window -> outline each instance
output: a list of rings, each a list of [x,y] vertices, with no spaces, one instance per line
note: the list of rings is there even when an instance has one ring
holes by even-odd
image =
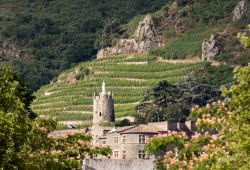
[[[144,150],[139,150],[138,153],[138,158],[141,159],[145,159],[146,155]]]
[[[122,137],[122,143],[126,143],[126,136],[124,134]]]
[[[114,157],[117,158],[119,157],[119,151],[114,151]]]
[[[118,143],[118,137],[114,137],[114,143]]]
[[[139,135],[139,143],[145,143],[146,142],[145,138],[147,137],[144,135]]]
[[[126,159],[126,151],[123,151],[122,154],[122,158],[125,159]]]
[[[101,112],[99,112],[99,116],[102,116]]]
[[[102,144],[106,144],[106,140],[104,140],[103,139]]]

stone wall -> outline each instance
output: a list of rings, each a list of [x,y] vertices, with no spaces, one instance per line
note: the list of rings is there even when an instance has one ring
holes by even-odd
[[[82,169],[85,170],[141,170],[152,170],[156,169],[154,168],[155,166],[153,160],[149,159],[144,160],[142,159],[119,160],[109,159],[88,159],[83,161]]]

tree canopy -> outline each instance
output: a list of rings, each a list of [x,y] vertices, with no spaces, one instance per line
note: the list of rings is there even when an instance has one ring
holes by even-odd
[[[212,85],[207,83],[202,77],[195,75],[191,75],[182,81],[177,84],[179,85],[173,85],[164,80],[155,85],[147,90],[144,95],[143,101],[135,108],[140,112],[137,116],[137,122],[147,122],[168,120],[177,121],[181,121],[185,120],[188,116],[193,105],[199,105],[204,106],[206,103],[218,100],[220,97],[220,92],[217,88]]]

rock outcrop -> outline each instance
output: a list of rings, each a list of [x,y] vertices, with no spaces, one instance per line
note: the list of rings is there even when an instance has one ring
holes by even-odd
[[[233,11],[233,21],[235,21],[239,19],[246,13],[248,9],[247,8],[247,4],[246,0],[243,0],[239,1],[239,2],[236,6]]]
[[[7,60],[15,58],[20,58],[21,54],[21,51],[17,48],[15,43],[13,41],[9,40],[6,40],[2,42],[0,46],[0,61],[3,60]]]
[[[218,44],[218,41],[212,33],[210,37],[208,40],[204,40],[202,44],[202,61],[209,61],[211,62],[216,55],[219,54],[220,50],[220,48]]]
[[[114,47],[110,47],[99,50],[98,55],[97,53],[97,58],[103,58],[109,55],[119,54],[138,53],[143,53],[153,48],[160,46],[161,41],[161,37],[158,30],[157,26],[152,17],[153,16],[147,15],[144,19],[143,21],[139,22],[139,26],[138,27],[134,33],[132,38],[130,39],[120,39],[116,45]]]

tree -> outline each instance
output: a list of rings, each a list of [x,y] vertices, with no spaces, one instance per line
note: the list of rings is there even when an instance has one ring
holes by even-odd
[[[247,32],[241,33],[243,32],[239,32],[237,35],[238,40],[240,41],[242,45],[246,48],[250,47],[250,38],[247,34]],[[248,24],[247,27],[247,31],[250,32],[250,24]]]
[[[226,97],[224,102],[220,101],[214,102],[211,105],[207,103],[206,107],[201,107],[197,106],[192,109],[191,117],[196,120],[196,124],[200,131],[195,133],[191,139],[184,133],[178,132],[169,132],[166,134],[158,136],[150,140],[145,149],[150,153],[162,153],[162,150],[166,150],[167,146],[171,145],[176,147],[177,152],[170,150],[159,157],[158,162],[158,167],[164,169],[241,169],[250,169],[250,147],[249,143],[250,129],[250,96],[249,98],[250,90],[250,86],[249,82],[250,78],[250,64],[246,67],[235,69],[235,75],[237,82],[228,89],[223,89],[223,95]],[[217,133],[212,135],[211,132],[216,129]]]
[[[171,121],[180,122],[183,118],[183,111],[181,107],[180,103],[170,103],[166,109],[166,114],[163,115],[164,119],[167,120]]]
[[[181,90],[181,99],[183,114],[187,116],[189,115],[191,108],[195,105],[205,106],[208,103],[213,103],[211,102],[216,101],[221,98],[220,90],[214,86],[209,83],[206,79],[207,78],[205,73],[200,73],[202,74],[192,74],[182,81],[178,83],[179,90],[180,88]]]
[[[137,120],[143,122],[161,121],[170,116],[165,115],[163,114],[167,114],[166,110],[169,104],[173,103],[177,103],[179,98],[180,98],[180,89],[178,89],[176,85],[173,85],[169,83],[165,80],[163,80],[156,84],[145,92],[143,101],[136,108],[140,114],[138,116]]]
[[[191,108],[195,105],[199,105],[204,106],[206,103],[218,100],[220,97],[220,91],[215,87],[207,83],[202,77],[198,76],[198,77],[191,75],[177,84],[179,85],[173,85],[164,80],[155,85],[149,89],[145,92],[143,101],[138,105],[136,109],[137,109],[139,113],[137,116],[137,122],[148,122],[168,120],[177,121],[182,121],[186,119],[189,115]]]
[[[35,117],[35,114],[30,110],[29,106],[31,103],[33,99],[33,97],[29,92],[25,86],[19,81],[17,77],[6,64],[1,64],[0,71],[0,93],[0,110],[1,110],[6,113],[9,112],[14,112],[21,109],[27,113],[29,117]]]
[[[119,33],[119,28],[116,20],[114,19],[107,19],[104,23],[103,29],[97,34],[99,34],[95,41],[95,47],[98,49],[104,48],[112,46],[112,41],[114,38],[118,38],[119,36],[118,31]]]
[[[111,152],[110,148],[106,147],[101,148],[101,147],[92,148],[90,144],[92,137],[85,134],[79,134],[71,135],[65,138],[49,138],[48,134],[55,130],[57,124],[54,118],[46,116],[38,116],[30,110],[30,104],[33,98],[26,89],[23,84],[19,82],[17,77],[6,64],[0,64],[0,169],[74,169],[78,169],[81,164],[81,160],[87,157],[92,157],[99,154],[105,155],[109,155]]]

